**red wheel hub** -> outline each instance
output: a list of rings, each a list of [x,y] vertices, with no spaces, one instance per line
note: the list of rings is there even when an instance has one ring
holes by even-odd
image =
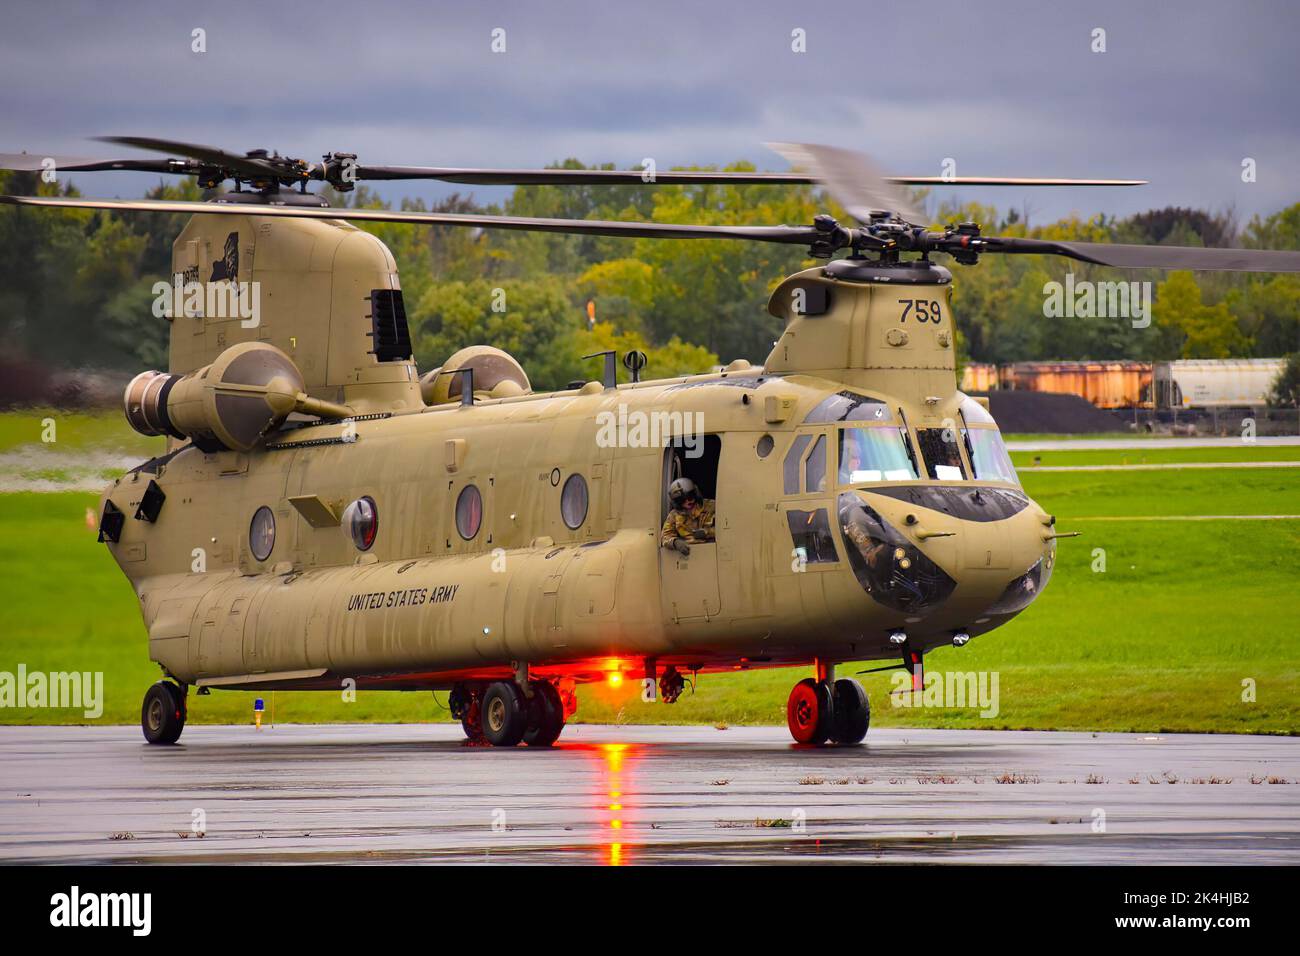
[[[827,718],[824,707],[823,694],[818,687],[810,682],[800,682],[792,691],[787,704],[787,720],[790,732],[798,743],[821,743],[825,738]]]

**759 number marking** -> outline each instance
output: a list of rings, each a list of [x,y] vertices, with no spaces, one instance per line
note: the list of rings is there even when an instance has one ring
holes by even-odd
[[[904,306],[900,319],[900,323],[905,323],[910,312],[914,314],[917,322],[931,322],[938,324],[941,320],[940,303],[936,300],[910,299],[899,299],[898,303]]]

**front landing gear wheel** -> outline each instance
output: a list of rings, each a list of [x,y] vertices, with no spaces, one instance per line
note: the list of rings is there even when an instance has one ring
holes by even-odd
[[[482,697],[481,718],[483,735],[492,745],[502,747],[516,746],[521,740],[527,728],[527,715],[522,694],[515,682],[493,682]]]
[[[557,740],[565,725],[564,709],[559,692],[551,681],[539,680],[533,682],[533,697],[528,703],[528,725],[522,739],[525,744],[531,747],[549,747]]]
[[[174,744],[181,734],[186,720],[185,696],[181,689],[169,681],[163,680],[151,686],[145,695],[142,707],[141,725],[146,741],[151,744]]]
[[[833,706],[832,727],[830,737],[837,744],[856,744],[861,742],[867,733],[870,717],[870,710],[867,695],[859,683],[853,679],[846,678],[835,681],[832,688]]]
[[[833,705],[830,687],[826,683],[807,678],[798,683],[792,690],[787,703],[787,720],[790,731],[797,743],[820,745],[830,737],[832,728]]]

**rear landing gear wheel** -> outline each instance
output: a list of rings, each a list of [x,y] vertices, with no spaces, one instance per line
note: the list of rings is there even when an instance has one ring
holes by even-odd
[[[504,747],[515,746],[521,741],[527,728],[527,714],[522,693],[514,682],[494,682],[487,689],[482,699],[481,716],[483,735],[493,746]]]
[[[820,745],[830,737],[832,729],[833,705],[831,689],[826,683],[807,678],[795,685],[790,694],[787,705],[787,720],[789,729],[796,742],[804,744]]]
[[[545,680],[533,681],[533,697],[528,701],[527,712],[528,719],[527,728],[522,738],[524,743],[531,747],[549,747],[557,740],[565,725],[564,710],[560,695],[554,684]]]
[[[142,707],[141,725],[146,741],[151,744],[175,744],[181,734],[186,720],[185,696],[182,690],[170,681],[162,680],[151,686],[145,695]]]
[[[846,678],[835,681],[832,687],[833,706],[831,740],[838,744],[850,745],[860,743],[867,733],[870,717],[869,701],[865,692],[859,683],[854,679]]]

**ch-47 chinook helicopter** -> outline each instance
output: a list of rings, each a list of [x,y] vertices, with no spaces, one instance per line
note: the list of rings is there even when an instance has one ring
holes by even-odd
[[[994,630],[1025,609],[1049,581],[1055,557],[1055,520],[1023,493],[987,405],[956,390],[950,271],[929,258],[940,252],[967,266],[990,254],[1050,254],[1114,267],[1300,272],[1300,253],[1274,251],[1113,245],[984,236],[974,222],[932,232],[892,184],[1132,185],[1134,181],[879,177],[859,155],[825,147],[784,147],[798,173],[662,172],[654,183],[819,183],[855,221],[749,227],[549,219],[330,208],[306,186],[321,181],[347,191],[359,180],[433,179],[470,184],[613,184],[645,182],[642,170],[503,170],[368,166],[337,152],[318,163],[133,137],[114,141],[184,159],[54,160],[59,171],[122,169],[194,175],[205,188],[233,179],[236,188],[207,203],[0,196],[9,205],[194,213],[173,246],[173,275],[200,288],[199,307],[171,311],[169,372],[142,372],[125,390],[126,418],[140,433],[169,436],[167,451],[111,484],[102,499],[99,535],[136,590],[161,680],[145,693],[141,725],[149,743],[175,743],[185,723],[188,687],[255,689],[444,689],[468,736],[500,746],[553,744],[576,707],[575,685],[617,675],[643,679],[646,699],[678,700],[686,673],[811,664],[816,674],[795,684],[786,707],[790,732],[799,743],[859,743],[869,727],[869,703],[858,682],[834,674],[843,661],[900,660],[920,687],[925,652]],[[515,359],[488,345],[465,348],[421,376],[414,363],[396,265],[387,247],[350,220],[627,237],[742,240],[802,245],[827,264],[785,278],[767,307],[786,327],[761,368],[738,359],[715,373],[641,382],[642,354],[624,356],[632,381],[618,383],[615,356],[606,353],[603,378],[538,395]],[[714,536],[680,551],[660,547],[670,482],[687,476],[716,507]],[[260,296],[260,321],[210,308],[213,293]],[[38,157],[9,154],[0,167],[40,170]]]

